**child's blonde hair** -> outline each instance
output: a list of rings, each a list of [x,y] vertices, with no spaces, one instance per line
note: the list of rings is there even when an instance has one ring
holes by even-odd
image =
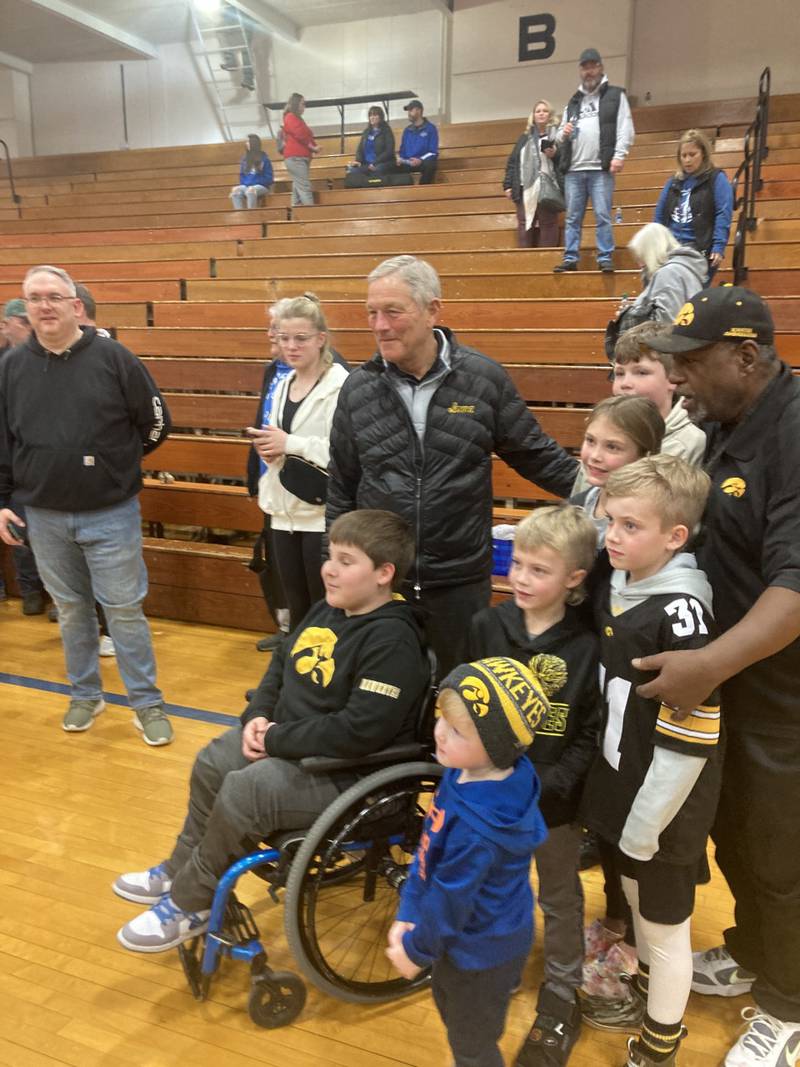
[[[679,524],[686,526],[690,535],[702,518],[711,484],[709,476],[702,470],[679,457],[666,454],[645,457],[612,472],[605,486],[605,498],[634,497],[644,497],[653,503],[660,515],[662,530]]]
[[[597,550],[597,531],[595,525],[583,509],[569,504],[537,509],[520,522],[515,531],[514,549],[523,552],[532,552],[541,547],[549,548],[563,558],[570,572],[582,569],[589,573],[595,561]],[[585,596],[583,580],[577,587],[568,591],[565,602],[573,606],[581,603]]]
[[[654,403],[646,398],[634,396],[610,396],[599,402],[593,409],[587,420],[587,430],[597,418],[605,418],[632,440],[640,456],[659,453],[665,430],[665,423]]]

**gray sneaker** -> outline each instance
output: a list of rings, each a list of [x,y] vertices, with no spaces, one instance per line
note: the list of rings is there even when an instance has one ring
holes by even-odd
[[[89,729],[93,724],[95,717],[105,709],[105,701],[101,698],[97,700],[90,700],[72,699],[62,722],[63,729],[68,732],[81,732]]]
[[[134,711],[134,724],[142,733],[144,742],[151,746],[161,746],[169,744],[174,738],[172,727],[162,704],[158,704]]]
[[[210,911],[186,912],[177,907],[168,895],[157,904],[132,920],[119,930],[117,936],[120,943],[129,950],[150,953],[165,951],[202,934],[207,928]]]
[[[614,999],[581,994],[579,1002],[583,1023],[595,1029],[612,1032],[624,1032],[638,1034],[643,1022],[645,1006],[641,998],[635,995],[622,999]]]
[[[145,871],[128,873],[120,875],[112,885],[113,891],[119,896],[132,902],[149,905],[156,904],[171,890],[172,881],[163,862]]]

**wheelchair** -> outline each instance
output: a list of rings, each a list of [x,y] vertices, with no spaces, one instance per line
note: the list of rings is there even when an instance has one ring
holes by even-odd
[[[353,1003],[381,1003],[407,996],[429,983],[429,970],[409,980],[398,975],[384,954],[388,930],[396,915],[400,891],[407,878],[425,817],[444,769],[433,761],[433,719],[437,691],[435,658],[429,651],[430,681],[417,713],[414,742],[391,747],[356,760],[313,757],[300,760],[301,767],[315,773],[378,767],[343,792],[316,820],[309,829],[278,834],[263,847],[232,864],[219,881],[206,932],[177,948],[190,989],[197,1000],[206,1000],[213,977],[225,957],[250,963],[251,979],[248,1013],[255,1024],[270,1029],[290,1024],[301,1012],[307,999],[304,979],[290,971],[272,971],[252,911],[235,896],[235,885],[246,872],[253,872],[269,884],[269,894],[277,904],[280,890],[285,890],[284,925],[288,945],[304,977],[326,994]]]

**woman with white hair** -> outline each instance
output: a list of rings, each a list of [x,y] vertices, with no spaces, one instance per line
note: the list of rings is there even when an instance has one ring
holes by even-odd
[[[666,227],[658,223],[648,223],[637,232],[628,244],[641,269],[643,289],[635,299],[621,302],[615,319],[610,322],[606,332],[606,354],[613,360],[613,348],[620,333],[646,321],[672,322],[680,309],[691,297],[708,284],[708,262],[702,253],[690,247],[681,245]]]

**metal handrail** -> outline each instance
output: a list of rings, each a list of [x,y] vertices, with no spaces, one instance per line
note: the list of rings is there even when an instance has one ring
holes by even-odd
[[[5,153],[6,163],[11,193],[12,202],[18,206],[21,202],[21,198],[16,192],[10,155],[8,147],[5,141],[0,138],[0,144],[3,148]]]
[[[756,195],[763,187],[761,175],[761,166],[769,151],[767,143],[771,77],[770,67],[766,67],[759,78],[757,110],[755,118],[745,134],[743,159],[735,174],[733,182],[734,210],[741,207],[737,222],[733,256],[734,284],[739,285],[746,281],[748,274],[746,262],[747,234],[757,228],[757,219],[755,211]],[[743,193],[739,196],[739,186],[743,179]]]

